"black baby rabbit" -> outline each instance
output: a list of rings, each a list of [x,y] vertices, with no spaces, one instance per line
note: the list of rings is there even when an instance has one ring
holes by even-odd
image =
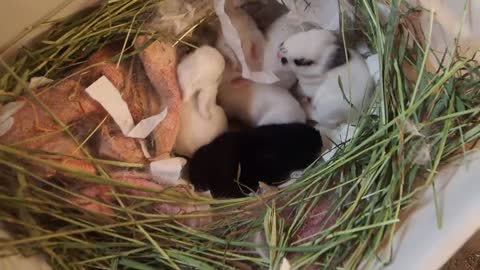
[[[270,184],[274,184],[286,180],[293,171],[305,168],[316,160],[320,153],[322,146],[321,134],[315,129],[305,124],[295,123],[293,124],[285,124],[267,125],[236,132],[228,132],[218,137],[209,144],[202,147],[193,155],[189,165],[189,174],[190,180],[197,190],[201,191],[210,190],[213,197],[242,197],[257,189],[260,181]]]

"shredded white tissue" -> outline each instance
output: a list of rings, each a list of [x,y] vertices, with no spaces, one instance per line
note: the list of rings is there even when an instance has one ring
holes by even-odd
[[[0,112],[0,136],[2,136],[8,132],[11,128],[15,122],[13,117],[12,116],[21,109],[22,109],[26,102],[24,101],[14,101],[16,102],[11,102],[1,107]]]
[[[285,182],[279,185],[278,184],[278,188],[284,188],[289,186],[294,183],[300,178],[302,177],[304,172],[301,170],[297,170],[299,171],[295,171],[290,174],[290,178]]]
[[[225,11],[225,0],[215,0],[214,4],[216,13],[218,17],[221,24],[222,32],[226,43],[232,48],[242,67],[242,77],[251,80],[255,82],[262,83],[271,84],[279,81],[278,77],[272,72],[259,72],[251,71],[246,61],[238,31],[234,27],[230,18]]]
[[[420,133],[418,129],[415,124],[411,120],[407,120],[405,123],[405,126],[404,126],[407,133],[417,136],[424,137],[424,135]]]
[[[287,258],[284,257],[282,261],[282,263],[280,267],[280,270],[290,270],[291,268],[291,266]]]
[[[181,33],[187,29],[187,27],[191,25],[191,23],[194,19],[195,11],[195,9],[191,4],[187,3],[183,3],[182,5],[181,1],[174,1],[177,2],[180,7],[176,7],[179,12],[182,8],[184,12],[179,14],[174,14],[163,13],[161,17],[160,15],[160,21],[167,22],[171,22],[173,29],[174,33],[177,35]],[[170,3],[172,2],[171,0]]]
[[[291,173],[290,178],[295,179],[297,179],[303,176],[303,171],[295,171]]]
[[[420,165],[425,165],[429,164],[432,160],[431,155],[431,145],[426,143],[425,142],[415,154],[414,163]]]
[[[336,145],[343,145],[349,141],[353,138],[356,131],[356,127],[352,125],[344,124],[334,130],[328,130],[324,128],[318,128],[323,136],[325,136],[332,140],[333,142],[332,146],[325,151],[322,156],[324,161],[327,162],[331,160],[335,154],[338,149]]]
[[[149,159],[153,157],[149,154],[148,148],[146,144],[146,141],[143,139],[138,139],[138,141],[141,147],[141,149],[145,157],[145,158]]]
[[[102,76],[96,81],[86,89],[86,92],[94,99],[101,104],[104,109],[108,112],[115,122],[119,127],[124,135],[126,136],[130,130],[132,130],[134,126],[134,121],[127,104],[122,98],[119,92],[113,84],[104,76]]]
[[[167,114],[167,109],[164,109],[161,113],[147,118],[140,121],[133,129],[128,132],[127,137],[144,139],[145,138],[155,129],[158,124],[164,120]]]
[[[23,106],[27,103],[24,101],[16,101],[14,102],[10,102],[0,108],[0,123],[4,122],[5,121],[21,109],[23,108]]]
[[[274,192],[278,190],[278,188],[274,186],[271,186],[263,182],[259,181],[259,193],[262,194],[272,192]]]
[[[213,196],[211,194],[210,190],[206,190],[208,191],[198,192],[197,193],[201,196],[209,198],[213,198]]]
[[[186,33],[191,25],[198,21],[202,18],[206,16],[211,12],[212,2],[211,0],[163,0],[158,2],[152,10],[155,12],[151,19],[145,26],[146,30],[157,32],[166,32],[174,34],[176,36]]]
[[[28,87],[30,89],[35,89],[44,86],[53,82],[53,80],[43,76],[39,77],[32,77],[30,80]]]
[[[15,121],[13,121],[15,120],[11,117],[4,121],[5,122],[0,123],[0,137],[6,134],[12,127]]]
[[[150,170],[153,180],[158,183],[167,186],[175,186],[181,184],[187,184],[186,180],[180,179],[181,172],[187,161],[184,158],[177,157],[155,161],[150,164]]]
[[[128,106],[121,96],[119,91],[104,75],[86,89],[86,92],[94,99],[102,105],[102,106],[110,115],[126,137],[138,138],[143,139],[147,137],[166,116],[167,112],[166,109],[159,114],[152,116],[141,121],[135,127],[133,118],[128,108]]]

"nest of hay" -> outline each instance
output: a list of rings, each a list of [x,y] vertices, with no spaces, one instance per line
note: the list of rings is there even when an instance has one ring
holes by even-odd
[[[286,257],[294,269],[355,268],[364,260],[373,260],[381,246],[388,245],[400,220],[401,212],[413,204],[419,191],[434,184],[434,176],[443,165],[471,150],[479,135],[480,88],[478,64],[471,60],[458,57],[434,70],[427,68],[429,39],[417,33],[414,11],[400,1],[392,1],[389,17],[382,21],[375,1],[357,1],[354,6],[364,21],[361,29],[373,51],[379,54],[381,78],[376,91],[375,105],[378,115],[364,115],[352,139],[344,145],[339,145],[333,160],[310,167],[301,179],[286,188],[272,191],[259,196],[232,200],[208,199],[180,188],[160,189],[154,185],[144,185],[146,177],[141,173],[147,165],[142,157],[121,161],[98,157],[88,149],[89,140],[109,122],[106,114],[77,95],[62,90],[74,88],[83,89],[99,74],[119,78],[118,83],[147,80],[131,72],[145,49],[157,40],[175,45],[179,54],[208,41],[202,26],[216,20],[210,1],[199,1],[195,15],[186,15],[174,29],[158,27],[155,31],[148,27],[159,1],[147,0],[106,1],[99,6],[53,26],[53,30],[32,47],[21,49],[10,65],[0,60],[5,71],[0,79],[0,102],[25,101],[32,109],[24,114],[36,116],[29,122],[22,123],[21,138],[0,144],[0,161],[1,171],[0,220],[17,238],[1,243],[24,254],[44,253],[54,269],[180,269],[187,268],[210,269],[278,269]],[[120,44],[118,48],[101,61],[113,66],[120,66],[122,71],[111,75],[108,66],[92,67],[92,54],[106,49],[108,44]],[[44,76],[55,80],[43,91],[33,91],[29,86],[30,78]],[[68,148],[52,154],[39,147],[52,142],[67,142]],[[108,189],[109,199],[105,200],[85,191],[92,185]],[[130,109],[134,112],[139,100],[148,100],[132,87]],[[86,110],[97,112],[86,127],[76,125]],[[85,209],[85,203],[109,211],[112,215],[97,215]],[[138,118],[154,113],[139,105]],[[139,36],[152,37],[140,46],[134,46]],[[127,169],[131,174],[114,174],[117,168]],[[38,121],[48,124],[40,128],[49,132],[38,133]],[[68,108],[56,106],[57,100],[65,100]],[[209,205],[208,211],[197,206]]]

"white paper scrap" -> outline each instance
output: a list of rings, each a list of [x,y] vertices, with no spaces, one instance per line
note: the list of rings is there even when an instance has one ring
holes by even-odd
[[[28,87],[30,89],[35,89],[44,86],[53,82],[53,80],[43,76],[39,77],[32,77],[30,80]]]
[[[22,109],[26,102],[24,101],[14,101],[16,102],[12,102],[8,103],[2,107],[1,106],[0,113],[0,136],[4,135],[10,130],[13,125],[15,121],[13,117],[11,116],[13,115],[21,109]]]
[[[287,258],[284,257],[282,261],[282,263],[280,267],[280,270],[290,270],[291,268],[291,266]]]
[[[181,184],[187,184],[186,181],[180,181],[181,172],[187,161],[184,158],[177,157],[155,161],[150,164],[150,170],[153,180],[158,183],[162,185],[169,186],[175,186]]]
[[[86,89],[86,92],[94,99],[102,105],[102,106],[109,114],[117,124],[121,130],[124,135],[127,136],[128,132],[134,128],[134,122],[132,116],[130,112],[127,104],[122,98],[119,91],[116,88],[104,75],[96,81]]]
[[[213,198],[212,194],[211,196],[211,191],[209,190],[205,191],[203,191],[201,192],[197,191],[197,193],[201,196],[209,198]]]
[[[343,147],[347,143],[353,138],[356,131],[356,127],[352,125],[347,124],[343,124],[337,128],[332,130],[320,127],[315,127],[319,130],[323,137],[327,137],[334,142],[329,149],[326,149],[322,155],[323,160],[326,162],[330,161],[334,156],[338,149],[337,146]]]
[[[231,20],[228,15],[225,11],[225,0],[215,0],[214,4],[216,13],[218,17],[221,24],[222,32],[226,43],[231,47],[241,64],[242,68],[242,77],[260,83],[272,84],[280,80],[278,78],[273,72],[259,72],[251,71],[246,61],[238,31],[234,27]]]
[[[16,101],[14,102],[10,102],[0,108],[0,123],[2,123],[6,121],[13,115],[21,109],[22,109],[26,102],[24,101]]]
[[[11,117],[6,120],[0,123],[0,137],[4,135],[10,130],[14,123],[15,122],[13,118]]]
[[[152,158],[152,157],[149,152],[148,149],[146,142],[144,139],[140,139],[138,140],[141,147],[141,149],[145,157],[146,158],[148,159]]]
[[[167,115],[167,108],[159,114],[152,116],[141,121],[135,126],[134,121],[127,104],[123,99],[118,90],[104,75],[86,89],[86,92],[94,99],[102,105],[102,106],[110,115],[126,137],[138,138],[142,139],[146,138]]]
[[[164,109],[161,113],[147,118],[140,121],[134,128],[129,131],[127,137],[144,139],[145,138],[155,129],[158,124],[164,120],[167,114],[167,109]]]

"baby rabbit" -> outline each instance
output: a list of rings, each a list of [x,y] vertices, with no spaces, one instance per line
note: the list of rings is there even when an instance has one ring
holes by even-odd
[[[322,147],[322,142],[320,134],[317,130],[305,124],[295,123],[294,124],[268,125],[237,132],[228,132],[218,137],[209,144],[202,147],[193,155],[189,165],[189,174],[190,180],[197,190],[202,191],[209,190],[214,197],[241,197],[257,190],[260,180],[270,185],[286,180],[293,171],[306,168],[318,158]]]
[[[263,84],[250,81],[242,78],[239,72],[229,71],[229,67],[227,66],[224,78],[219,90],[218,99],[219,104],[223,107],[227,115],[237,119],[251,126],[258,126],[270,124],[276,124],[293,123],[297,122],[306,123],[306,116],[305,112],[298,101],[294,98],[288,90],[275,85]]]
[[[343,123],[350,123],[358,119],[364,109],[369,106],[374,83],[365,60],[359,54],[352,50],[346,49],[339,42],[335,35],[330,31],[316,29],[298,33],[290,37],[280,46],[279,51],[282,63],[295,73],[299,81],[299,92],[311,100],[311,105],[307,106],[307,114],[321,126],[330,128],[334,128]],[[342,87],[338,85],[340,79]]]
[[[197,49],[191,54],[185,57],[183,61],[178,65],[177,73],[183,100],[180,110],[180,129],[176,139],[174,150],[177,154],[184,156],[189,157],[200,147],[210,142],[220,134],[227,130],[227,119],[223,109],[216,104],[217,91],[225,65],[224,57],[214,48],[208,46],[204,46]]]
[[[264,50],[263,61],[263,70],[273,72],[278,77],[280,81],[275,83],[276,85],[289,90],[295,83],[297,79],[293,71],[284,65],[282,65],[281,58],[278,53],[278,49],[282,43],[291,36],[303,30],[300,25],[290,24],[286,13],[274,21],[267,29],[265,37],[266,41]]]

